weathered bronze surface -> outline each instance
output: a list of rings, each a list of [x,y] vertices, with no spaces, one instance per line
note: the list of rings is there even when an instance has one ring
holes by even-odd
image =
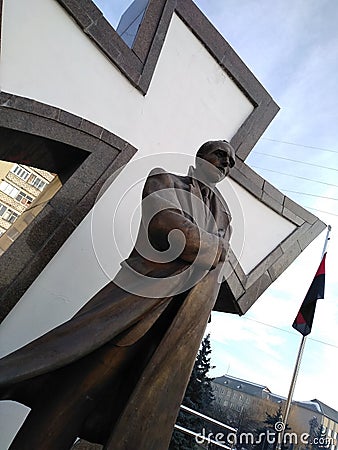
[[[142,219],[136,245],[114,280],[97,293],[73,318],[48,333],[0,360],[0,391],[3,399],[16,400],[31,407],[31,411],[11,445],[10,450],[65,450],[70,448],[77,436],[92,442],[103,444],[107,450],[164,450],[168,447],[173,427],[205,328],[219,290],[218,276],[227,253],[231,231],[229,209],[214,185],[226,177],[235,162],[234,149],[224,140],[204,143],[197,153],[196,165],[187,176],[178,176],[156,168],[147,177],[142,198]]]

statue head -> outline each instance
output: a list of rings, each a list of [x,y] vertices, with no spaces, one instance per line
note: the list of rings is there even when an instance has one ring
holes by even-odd
[[[197,177],[209,184],[215,184],[221,181],[229,174],[230,170],[235,164],[235,152],[230,143],[224,140],[219,140],[215,141],[209,141],[204,143],[197,152],[196,157],[196,167]]]

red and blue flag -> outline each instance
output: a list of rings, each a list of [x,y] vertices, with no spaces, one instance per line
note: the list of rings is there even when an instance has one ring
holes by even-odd
[[[325,279],[325,265],[326,253],[325,253],[317,271],[310,287],[308,291],[297,315],[293,323],[293,328],[300,332],[304,336],[310,334],[314,317],[316,307],[317,299],[324,299]]]

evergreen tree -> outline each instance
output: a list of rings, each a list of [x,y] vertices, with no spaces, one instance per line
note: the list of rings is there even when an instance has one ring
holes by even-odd
[[[274,414],[270,414],[266,411],[266,417],[264,421],[265,426],[261,427],[256,430],[256,437],[260,436],[260,440],[255,446],[255,450],[264,450],[271,449],[275,450],[277,446],[278,442],[278,431],[281,431],[276,423],[282,422],[282,408],[280,405],[278,409]],[[285,431],[289,431],[291,428],[286,423]],[[286,448],[286,446],[283,442],[282,449]]]
[[[183,401],[183,405],[203,414],[208,414],[209,409],[214,399],[211,383],[212,378],[208,377],[208,372],[212,367],[210,362],[211,356],[210,335],[208,334],[203,340],[195,362],[188,386],[187,387]],[[182,411],[180,411],[177,421],[178,424],[182,426],[198,433],[202,432],[203,427],[208,430],[208,426],[206,422],[197,417]],[[198,447],[194,438],[186,435],[176,430],[173,434],[169,450],[192,450]]]
[[[316,432],[315,430],[314,435],[312,443],[312,449],[315,450],[320,450],[331,447],[330,446],[329,439],[328,439],[325,431],[325,427],[322,425],[317,427]]]
[[[207,376],[211,368],[211,357],[210,333],[203,339],[202,344],[197,356],[186,392],[183,404],[202,413],[208,413],[210,406],[214,399],[211,383],[213,379]]]
[[[310,444],[313,443],[314,439],[316,436],[316,434],[319,424],[316,416],[312,416],[314,417],[309,421],[309,439],[307,444],[306,447],[308,449],[310,448]],[[312,447],[313,449],[313,446]]]

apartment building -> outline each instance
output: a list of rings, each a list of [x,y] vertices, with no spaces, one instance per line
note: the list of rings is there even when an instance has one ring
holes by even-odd
[[[22,164],[18,164],[5,161],[0,161],[0,254],[4,253],[12,243],[20,234],[34,219],[48,201],[56,192],[61,187],[61,183],[56,175],[43,170],[27,166]]]
[[[223,418],[229,423],[237,428],[249,431],[262,427],[267,413],[273,415],[277,412],[280,406],[284,410],[286,398],[277,394],[272,393],[270,389],[266,386],[254,383],[227,375],[225,375],[214,379],[212,383],[215,400],[214,408],[219,414],[223,414]],[[338,412],[316,398],[310,401],[293,401],[289,412],[288,423],[292,432],[300,436],[304,433],[310,434],[310,442],[322,427],[325,444],[323,448],[334,450],[338,450]],[[310,448],[302,443],[297,445],[298,448]]]
[[[237,428],[245,427],[249,427],[249,431],[253,431],[258,425],[264,421],[265,417],[265,412],[273,413],[276,408],[275,404],[272,405],[271,398],[272,394],[270,390],[267,386],[262,385],[226,375],[213,379],[212,385],[215,399],[213,408],[220,419]]]

